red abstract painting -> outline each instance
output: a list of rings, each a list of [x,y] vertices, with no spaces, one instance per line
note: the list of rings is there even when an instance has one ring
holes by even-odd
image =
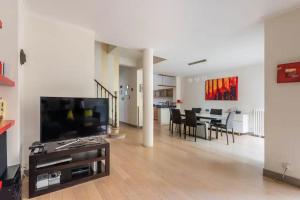
[[[229,77],[225,78],[221,78],[217,79],[206,80],[205,85],[205,100],[238,100],[238,77]]]
[[[300,82],[300,62],[295,62],[297,63],[291,63],[278,65],[277,70],[277,83],[285,83],[296,82]]]

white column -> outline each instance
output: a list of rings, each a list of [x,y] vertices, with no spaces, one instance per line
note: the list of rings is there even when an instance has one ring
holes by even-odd
[[[145,49],[143,52],[143,106],[144,110],[143,115],[143,143],[145,147],[152,147],[153,145],[153,49]]]

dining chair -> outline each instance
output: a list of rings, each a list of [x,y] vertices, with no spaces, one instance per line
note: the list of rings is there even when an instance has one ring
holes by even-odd
[[[200,114],[202,110],[202,108],[192,108],[192,112],[193,110],[196,114]],[[203,124],[206,126],[206,123],[203,121],[200,123]],[[206,128],[205,130],[205,138],[206,136]],[[201,122],[201,120],[197,118],[199,123],[200,120]],[[206,121],[207,121],[207,120],[206,119]]]
[[[193,136],[195,137],[195,141],[196,143],[197,133],[197,126],[205,126],[205,123],[203,122],[197,121],[197,117],[195,112],[192,110],[185,110],[185,114],[186,118],[185,117],[184,133],[184,137],[186,140],[186,134],[187,136],[186,129],[188,126],[189,128],[189,136],[190,134],[190,128],[192,128]],[[206,133],[205,134],[206,136]]]
[[[199,108],[192,108],[192,112],[193,111],[196,113],[201,113],[201,110],[203,109]]]
[[[222,109],[211,109],[210,112],[210,114],[217,115],[222,115]]]
[[[172,110],[175,108],[169,108],[170,116],[169,127],[169,129],[170,131],[173,123]]]
[[[182,126],[185,122],[185,119],[182,119],[181,114],[179,109],[174,109],[170,110],[172,111],[172,125],[171,132],[173,136],[173,124],[175,124],[176,125],[175,130],[176,132],[176,127],[179,132],[179,136],[181,137],[181,130]]]
[[[222,115],[222,109],[211,109],[210,112],[210,114],[215,115]],[[223,122],[220,120],[218,120],[214,119],[216,120],[211,120],[210,123],[212,125]]]
[[[233,124],[235,115],[235,112],[230,112],[227,117],[226,122],[225,124],[219,123],[217,123],[213,125],[216,129],[216,138],[218,138],[218,131],[220,127],[221,133],[222,135],[224,129],[226,131],[225,134],[226,132],[227,145],[229,145],[228,134],[228,130],[229,130],[233,131],[231,132],[233,141],[233,143],[235,142],[234,133],[234,128]],[[210,131],[210,141],[211,139],[211,129]]]

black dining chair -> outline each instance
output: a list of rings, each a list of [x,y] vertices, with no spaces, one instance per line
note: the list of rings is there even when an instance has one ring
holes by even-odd
[[[201,113],[201,110],[203,109],[199,108],[192,108],[192,112],[193,111],[196,113]]]
[[[211,109],[210,112],[210,114],[215,115],[222,115],[222,109]]]
[[[175,108],[169,108],[170,116],[169,127],[169,129],[170,131],[173,123],[172,110]]]
[[[177,129],[179,133],[180,138],[181,136],[181,130],[182,126],[185,122],[185,119],[182,119],[181,114],[179,109],[174,109],[170,110],[172,111],[172,125],[171,132],[173,136],[173,124],[175,124],[176,125],[175,130]]]
[[[222,115],[222,109],[211,109],[210,112],[210,114],[215,115]],[[210,123],[212,125],[219,123],[221,123],[221,120],[211,120]]]
[[[192,108],[192,112],[193,110],[196,114],[200,114],[202,110],[202,108]],[[203,122],[200,124],[204,124],[205,126],[207,125]],[[199,123],[200,119],[197,118]],[[206,130],[206,129],[205,128],[205,130]]]
[[[197,117],[195,112],[191,110],[185,110],[185,114],[186,118],[185,117],[184,133],[184,137],[186,140],[186,134],[187,136],[186,129],[188,126],[189,128],[189,136],[190,134],[190,128],[192,128],[193,136],[195,137],[195,141],[196,143],[197,133],[197,126],[205,126],[205,124],[206,123],[197,121]]]
[[[212,128],[215,127],[215,125],[222,122],[222,120],[220,120],[214,119],[210,121],[210,134],[211,136]],[[222,109],[211,109],[210,112],[211,115],[222,115]],[[216,139],[218,139],[218,135],[216,132]],[[221,135],[222,137],[222,132]],[[211,137],[210,138],[211,140]]]
[[[226,122],[225,124],[219,123],[217,123],[211,126],[214,126],[216,129],[216,136],[218,139],[218,131],[220,128],[221,132],[222,135],[223,131],[223,130],[227,131],[224,133],[226,133],[227,145],[229,145],[228,134],[228,130],[229,130],[233,131],[231,132],[233,141],[233,143],[235,142],[234,133],[234,128],[233,124],[235,115],[235,112],[230,112],[227,117]],[[210,140],[211,138],[211,130],[210,132]]]

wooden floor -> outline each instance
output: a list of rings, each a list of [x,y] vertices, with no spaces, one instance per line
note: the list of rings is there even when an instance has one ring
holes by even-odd
[[[167,125],[162,127],[155,125],[155,139],[154,148],[145,148],[141,145],[142,139],[142,130],[130,127],[122,126],[120,132],[127,134],[126,140],[115,140],[111,141],[111,175],[107,177],[49,194],[34,199],[37,200],[130,200],[158,200],[162,199],[177,200],[193,199],[202,200],[258,200],[262,199],[279,200],[300,200],[300,189],[262,177],[262,155],[254,155],[243,157],[244,154],[234,154],[233,152],[239,151],[240,147],[247,139],[249,147],[249,154],[263,153],[263,151],[256,152],[250,148],[252,144],[249,145],[248,136],[241,136],[237,137],[237,141],[235,145],[226,146],[224,138],[210,142],[206,141],[193,142],[192,139],[185,141],[175,136],[169,136]],[[27,200],[28,192],[28,184],[24,180],[23,197]],[[251,139],[261,148],[260,140]],[[252,158],[258,157],[257,161]]]

